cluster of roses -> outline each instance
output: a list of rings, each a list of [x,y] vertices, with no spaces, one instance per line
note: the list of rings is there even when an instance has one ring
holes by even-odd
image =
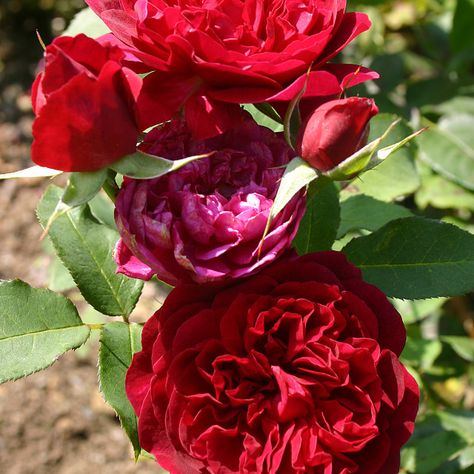
[[[197,155],[210,154],[164,176],[144,181],[125,177],[116,201],[116,222],[121,235],[115,254],[119,273],[146,280],[154,275],[175,287],[163,305],[144,325],[141,350],[134,358],[126,379],[127,394],[137,414],[140,443],[171,474],[208,473],[254,473],[397,474],[401,447],[412,433],[419,397],[417,385],[398,359],[406,339],[400,316],[380,291],[362,280],[361,273],[338,252],[326,252],[297,256],[289,249],[305,209],[305,191],[297,193],[266,229],[269,215],[286,163],[299,154],[319,170],[328,170],[366,143],[369,119],[378,111],[370,99],[340,99],[345,89],[377,75],[359,66],[327,62],[370,25],[365,14],[345,12],[345,0],[226,0],[216,1],[130,0],[87,0],[89,4],[113,32],[94,40],[84,36],[58,38],[46,49],[44,70],[33,85],[33,100],[35,112],[33,158],[37,164],[64,171],[95,171],[106,167],[137,149],[172,160]],[[280,135],[256,124],[240,105],[268,103],[283,116],[291,100],[304,90],[299,107],[304,120],[296,152]]]

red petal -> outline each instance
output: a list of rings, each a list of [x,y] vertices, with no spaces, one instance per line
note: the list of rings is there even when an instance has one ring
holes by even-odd
[[[119,39],[130,45],[132,44],[132,37],[137,35],[135,15],[134,14],[133,8],[124,8],[124,4],[129,3],[118,0],[87,0],[86,2],[91,8],[103,21]]]
[[[34,142],[32,148],[32,160],[39,165],[64,171],[92,171],[100,169],[128,154],[135,151],[138,132],[125,95],[130,92],[124,90],[122,70],[118,64],[110,62],[104,67],[97,81],[83,74],[76,76],[57,92],[50,95],[47,102],[41,110],[33,125]]]
[[[379,321],[379,335],[378,340],[381,348],[388,348],[398,356],[401,354],[406,340],[406,332],[405,327],[399,314],[393,306],[387,299],[383,292],[377,288],[363,281],[354,279],[350,281],[345,282],[345,287],[366,302],[367,304],[377,316]]]
[[[237,104],[230,104],[217,101],[207,96],[195,94],[186,102],[185,113],[186,120],[193,134],[196,139],[204,139],[218,135],[230,129],[240,125],[243,116],[242,111]]]
[[[355,12],[351,12],[344,15],[336,34],[331,40],[318,60],[318,64],[324,64],[335,56],[351,42],[356,37],[371,27],[371,23],[368,17],[365,13]]]
[[[46,101],[43,90],[42,81],[43,83],[44,72],[41,72],[36,78],[32,86],[31,95],[31,99],[33,110],[37,115],[41,108],[45,105]]]
[[[183,106],[185,102],[200,86],[198,78],[181,75],[171,75],[157,71],[144,78],[141,92],[137,102],[138,118],[141,130],[168,120],[172,118]]]

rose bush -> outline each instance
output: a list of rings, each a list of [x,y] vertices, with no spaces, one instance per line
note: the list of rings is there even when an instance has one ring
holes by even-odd
[[[358,35],[370,27],[368,17],[361,13],[347,13],[345,0],[314,0],[278,2],[274,1],[263,2],[247,1],[198,2],[150,1],[88,0],[87,2],[109,27],[115,37],[111,41],[118,42],[139,60],[136,64],[141,70],[144,64],[156,72],[145,77],[145,86],[149,99],[160,107],[154,106],[157,123],[172,117],[178,96],[182,104],[186,103],[186,113],[192,117],[199,116],[202,109],[208,112],[207,121],[189,120],[195,132],[202,138],[216,134],[233,125],[229,113],[237,113],[225,102],[234,104],[270,101],[289,101],[306,86],[306,96],[330,96],[340,94],[344,88],[378,76],[374,73],[354,65],[326,64]],[[169,103],[169,88],[173,91],[173,104]]]
[[[298,154],[312,166],[321,171],[328,171],[336,166],[367,144],[370,119],[378,113],[378,109],[372,99],[356,97],[330,101],[317,108],[309,117],[300,129],[297,146]]]
[[[226,288],[202,285],[179,285],[169,296],[162,307],[144,326],[141,351],[135,355],[126,379],[127,393],[137,415],[141,446],[155,455],[158,462],[172,474],[213,473],[269,473],[398,474],[401,447],[411,434],[418,406],[419,394],[417,384],[398,360],[405,342],[405,331],[400,317],[381,291],[363,281],[359,270],[350,264],[340,252],[325,252],[284,259],[248,279]]]
[[[58,37],[46,48],[44,71],[40,73],[33,84],[32,93],[32,102],[36,117],[33,128],[32,160],[39,165],[63,171],[93,171],[102,168],[124,156],[135,151],[140,128],[136,103],[142,87],[142,78],[121,64],[125,55],[117,46],[104,46],[82,34],[75,37]]]
[[[202,141],[195,141],[184,121],[173,121],[148,134],[141,148],[149,153],[171,159],[213,152],[212,156],[192,162],[175,172],[159,178],[148,180],[126,179],[116,201],[116,222],[122,238],[117,247],[115,254],[119,272],[135,278],[149,279],[154,273],[161,279],[173,285],[181,281],[204,282],[246,276],[272,261],[291,245],[304,210],[305,196],[300,192],[274,220],[265,238],[261,244],[269,213],[283,172],[282,168],[295,154],[282,137],[257,124],[246,114],[238,127],[218,137]]]

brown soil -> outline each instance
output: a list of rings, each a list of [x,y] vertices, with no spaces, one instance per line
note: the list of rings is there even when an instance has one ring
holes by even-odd
[[[105,405],[97,388],[97,378],[95,365],[96,351],[92,349],[90,354],[82,360],[75,353],[69,353],[58,361],[53,367],[24,379],[0,386],[0,472],[7,474],[47,474],[124,473],[155,474],[159,471],[154,461],[143,461],[135,466],[129,444],[112,410]]]

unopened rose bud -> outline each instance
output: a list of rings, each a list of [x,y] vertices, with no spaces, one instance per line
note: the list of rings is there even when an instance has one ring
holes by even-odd
[[[370,119],[378,113],[378,109],[372,99],[356,97],[330,101],[317,108],[302,126],[298,137],[297,150],[300,156],[312,166],[321,171],[329,171],[338,165],[367,144]]]

